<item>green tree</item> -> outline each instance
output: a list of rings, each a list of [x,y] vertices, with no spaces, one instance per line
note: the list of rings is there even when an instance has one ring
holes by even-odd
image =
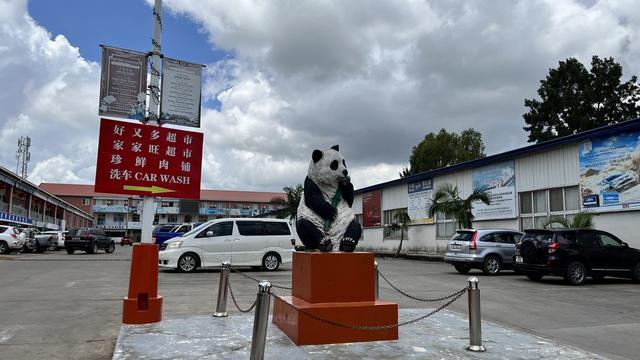
[[[524,103],[530,110],[523,115],[526,125],[523,129],[529,132],[529,142],[543,142],[554,138],[568,135],[634,118],[640,116],[640,87],[635,75],[626,82],[621,82],[622,72],[622,67],[611,58],[600,59],[597,55],[592,57],[590,72],[586,69],[584,65],[574,58],[570,58],[564,61],[560,61],[557,69],[550,69],[546,79],[540,81],[541,85],[537,92],[541,100],[525,98]]]
[[[460,135],[454,132],[449,133],[445,129],[441,129],[437,134],[432,132],[428,133],[420,143],[412,148],[412,152],[409,161],[409,168],[404,168],[400,174],[403,177],[476,159],[485,156],[484,150],[485,150],[481,134],[472,128],[463,131]]]
[[[403,209],[399,210],[401,211],[394,215],[394,221],[395,221],[392,225],[392,229],[401,229],[401,237],[399,245],[395,255],[397,257],[399,256],[402,248],[404,238],[404,234],[407,230],[411,220],[407,212]]]
[[[452,217],[456,220],[459,228],[466,229],[472,228],[472,224],[474,217],[472,213],[473,203],[477,201],[490,205],[490,198],[486,187],[476,187],[473,191],[466,199],[461,199],[458,187],[449,183],[445,183],[435,192],[431,201],[431,206],[429,210],[429,216],[433,218],[438,211]]]
[[[289,217],[295,221],[297,218],[297,210],[304,190],[302,184],[297,185],[292,187],[284,187],[283,190],[285,193],[285,199],[281,198],[273,198],[269,203],[280,206],[282,207],[276,211],[276,218],[285,218]]]
[[[593,213],[588,213],[581,211],[575,214],[573,220],[568,220],[563,217],[552,217],[544,226],[545,229],[550,225],[555,223],[561,225],[566,228],[585,229],[590,229],[594,227],[593,219],[594,215]]]

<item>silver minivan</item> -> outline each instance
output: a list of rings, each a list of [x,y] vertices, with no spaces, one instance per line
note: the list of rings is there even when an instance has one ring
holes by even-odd
[[[183,272],[192,272],[201,267],[218,267],[227,260],[233,266],[249,266],[270,271],[277,270],[280,264],[292,262],[292,256],[294,249],[292,242],[293,237],[288,220],[260,218],[223,218],[209,221],[198,226],[186,233],[165,242],[161,245],[159,256],[159,267],[173,268]]]
[[[463,274],[468,273],[472,268],[481,269],[486,275],[493,275],[497,274],[504,269],[511,269],[513,264],[513,258],[515,254],[515,244],[523,234],[518,231],[506,229],[483,229],[481,230],[470,229],[466,230],[458,230],[448,243],[444,261],[453,265],[457,271]]]

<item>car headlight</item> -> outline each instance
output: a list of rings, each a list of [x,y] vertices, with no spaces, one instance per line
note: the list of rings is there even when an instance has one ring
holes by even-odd
[[[183,242],[181,241],[174,241],[176,242],[171,242],[167,245],[166,249],[169,249],[180,248]]]

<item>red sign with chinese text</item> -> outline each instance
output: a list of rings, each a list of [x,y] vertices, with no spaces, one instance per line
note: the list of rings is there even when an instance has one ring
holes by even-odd
[[[203,134],[199,133],[128,122],[101,119],[95,186],[96,192],[149,196],[165,196],[175,198],[200,199],[201,164],[202,160]]]
[[[370,192],[362,194],[363,220],[363,227],[366,228],[374,227],[378,227],[382,226],[381,207],[381,190],[375,190]]]

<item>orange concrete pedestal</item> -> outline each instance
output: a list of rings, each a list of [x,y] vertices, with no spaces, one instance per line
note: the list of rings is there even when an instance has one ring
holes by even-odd
[[[133,246],[128,296],[123,301],[123,313],[122,322],[125,324],[145,324],[158,322],[162,320],[162,297],[158,295],[157,291],[158,287],[158,245],[152,244],[137,244]]]
[[[398,324],[398,309],[396,303],[375,300],[375,281],[374,254],[361,252],[347,253],[322,253],[294,252],[292,272],[292,296],[276,298],[274,302],[273,321],[296,345],[324,344],[386,340],[398,340],[398,327],[380,330],[358,330],[334,325],[314,319],[304,313],[341,324],[360,326],[380,326]]]

